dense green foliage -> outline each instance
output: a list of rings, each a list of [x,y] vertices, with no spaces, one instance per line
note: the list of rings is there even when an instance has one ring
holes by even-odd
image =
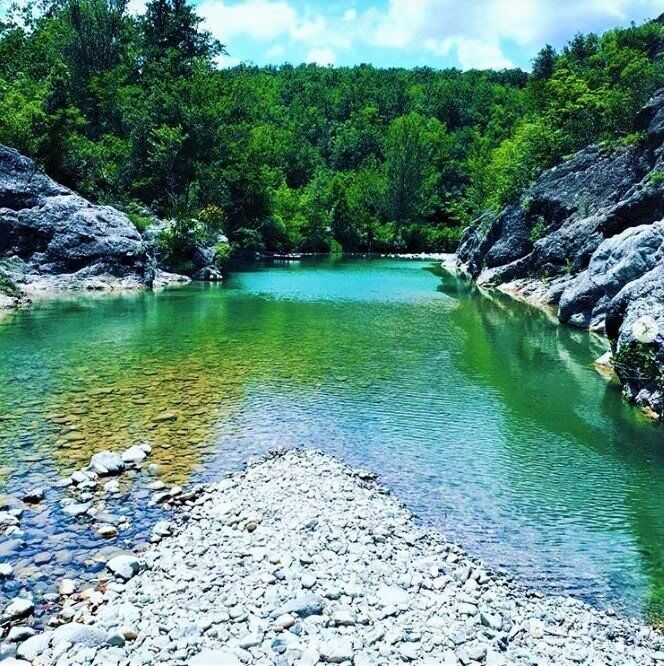
[[[575,38],[560,54],[546,46],[535,61],[532,76],[518,70],[492,72],[421,69],[329,68],[315,66],[217,69],[214,61],[224,49],[204,31],[188,0],[151,0],[143,16],[128,15],[125,0],[42,0],[17,16],[8,16],[0,28],[0,141],[38,159],[52,176],[94,200],[112,203],[130,212],[139,227],[150,219],[138,212],[147,205],[156,215],[177,218],[174,246],[209,226],[200,212],[215,207],[219,224],[237,248],[273,251],[441,250],[453,247],[464,225],[486,209],[496,209],[513,199],[543,169],[590,142],[630,135],[633,114],[664,81],[663,63],[654,57],[664,40],[662,24],[655,23]]]

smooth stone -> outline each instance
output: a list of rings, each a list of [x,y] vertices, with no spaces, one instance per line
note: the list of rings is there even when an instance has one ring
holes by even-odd
[[[261,644],[262,640],[261,636],[257,634],[248,634],[240,638],[239,643],[240,648],[245,649],[249,649],[257,646]]]
[[[329,663],[340,663],[353,660],[353,649],[349,641],[341,637],[325,641],[320,644],[319,650],[321,661]]]
[[[88,512],[92,506],[91,502],[87,502],[77,503],[76,502],[71,504],[65,505],[62,509],[63,512],[68,515],[73,517],[77,517],[82,515]]]
[[[89,465],[91,469],[101,476],[120,474],[125,468],[125,463],[120,455],[120,454],[110,451],[103,451],[93,455]]]
[[[135,557],[130,555],[118,555],[107,562],[106,567],[117,576],[125,580],[128,580],[138,573],[140,566],[139,560]]]
[[[158,521],[155,525],[153,529],[153,534],[161,537],[168,536],[172,535],[171,523],[168,521]]]
[[[309,593],[297,597],[277,609],[273,614],[274,618],[286,614],[294,614],[304,618],[313,615],[318,615],[322,614],[324,607],[324,599],[318,595]]]
[[[107,632],[99,628],[74,622],[71,622],[60,626],[55,629],[52,634],[52,644],[55,646],[63,642],[80,645],[86,647],[97,647],[103,644],[107,641],[108,636]]]
[[[2,622],[8,622],[23,618],[31,615],[35,607],[32,600],[20,597],[16,597],[7,604],[1,617]]]
[[[178,416],[176,412],[170,411],[165,411],[158,415],[153,418],[153,422],[158,423],[177,420]]]
[[[73,580],[65,578],[60,581],[59,586],[59,594],[62,596],[69,596],[74,593],[76,588],[76,584]]]
[[[12,576],[14,572],[14,569],[12,565],[8,563],[0,563],[0,578],[8,578]]]
[[[29,491],[24,495],[23,500],[28,503],[34,504],[39,503],[44,499],[45,493],[44,489],[40,487],[36,487]]]
[[[105,492],[114,493],[118,493],[120,490],[119,482],[114,479],[108,481],[104,484],[103,488]]]
[[[242,661],[233,653],[227,650],[221,650],[207,649],[200,652],[189,660],[187,663],[188,666],[242,666]]]
[[[98,535],[105,538],[111,538],[117,536],[118,530],[114,525],[108,524],[100,524],[95,527],[95,530]]]
[[[333,622],[337,626],[354,626],[356,623],[356,617],[352,610],[348,609],[340,609],[335,612],[332,617]]]
[[[301,577],[301,584],[304,589],[310,589],[314,587],[316,583],[316,578],[312,575],[306,574]]]
[[[288,613],[281,615],[275,619],[273,624],[275,628],[280,629],[288,629],[294,625],[297,620],[295,616]]]
[[[497,614],[493,614],[482,611],[480,613],[480,620],[483,625],[487,627],[496,631],[500,631],[502,629],[503,621],[502,617]]]
[[[388,586],[384,585],[379,588],[378,593],[378,601],[380,605],[384,607],[389,606],[400,606],[409,604],[410,600],[409,594],[401,588],[396,586]]]
[[[122,460],[125,464],[136,464],[146,460],[147,454],[143,448],[138,445],[134,445],[126,450],[121,454]]]
[[[9,642],[16,643],[22,642],[30,638],[35,635],[35,631],[33,628],[26,626],[12,626],[9,631],[6,638]]]
[[[33,661],[49,648],[52,636],[51,632],[46,632],[41,634],[35,635],[29,638],[19,645],[17,651],[17,656],[31,662]]]

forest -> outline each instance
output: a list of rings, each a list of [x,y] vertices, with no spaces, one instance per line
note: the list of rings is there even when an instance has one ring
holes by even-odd
[[[659,56],[664,42],[664,26],[659,20],[596,34],[578,34],[560,51],[545,44],[532,63],[532,70],[474,71],[302,65],[218,67],[218,57],[233,48],[217,42],[205,29],[188,0],[150,0],[142,16],[129,13],[127,0],[38,0],[7,12],[0,20],[0,141],[36,159],[51,176],[96,202],[111,204],[126,212],[141,230],[159,218],[173,220],[160,240],[175,257],[197,238],[223,232],[236,252],[384,252],[453,250],[466,224],[509,203],[541,172],[587,144],[600,142],[615,149],[640,139],[632,129],[633,115],[664,81],[664,64]]]

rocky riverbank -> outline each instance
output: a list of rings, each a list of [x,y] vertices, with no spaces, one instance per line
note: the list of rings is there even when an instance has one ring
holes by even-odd
[[[418,527],[410,514],[369,473],[353,470],[329,456],[313,451],[290,451],[268,457],[191,496],[173,521],[156,524],[153,536],[154,547],[141,555],[125,554],[111,559],[97,589],[74,592],[63,607],[59,625],[34,636],[21,628],[12,630],[18,654],[5,664],[202,664],[209,665],[342,663],[360,665],[411,663],[438,665],[577,664],[653,666],[664,662],[664,638],[652,629],[604,613],[569,598],[544,597],[493,574],[441,536]],[[13,601],[16,618],[29,614],[30,600]]]
[[[197,279],[218,281],[223,278],[215,266],[216,249],[202,244],[196,244],[189,262],[191,266],[191,276],[180,275],[159,255],[157,239],[159,233],[169,229],[171,223],[155,220],[153,225],[141,234],[128,215],[111,206],[96,205],[47,176],[34,161],[8,147],[0,145],[0,312],[28,305],[34,300],[72,291],[128,291],[149,288],[158,288]]]
[[[544,172],[518,200],[496,215],[486,214],[465,232],[458,252],[459,266],[473,277],[481,287],[496,288],[527,302],[553,307],[562,323],[607,333],[613,347],[613,367],[623,384],[626,396],[654,417],[664,414],[664,88],[635,116],[633,141],[609,146],[590,146],[554,168]]]

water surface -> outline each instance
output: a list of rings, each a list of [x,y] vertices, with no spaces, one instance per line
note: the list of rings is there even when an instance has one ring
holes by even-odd
[[[62,575],[93,576],[101,565],[93,556],[103,546],[129,547],[145,539],[161,511],[147,508],[146,474],[122,481],[127,495],[107,502],[107,510],[128,516],[132,526],[109,543],[95,536],[89,524],[63,515],[59,503],[68,491],[53,487],[54,481],[86,463],[96,450],[121,449],[144,438],[152,443],[159,474],[168,484],[213,479],[251,456],[278,446],[314,446],[343,456],[349,462],[373,469],[422,519],[488,562],[543,590],[569,593],[629,615],[664,613],[664,433],[622,402],[618,387],[606,383],[591,366],[606,344],[588,334],[556,326],[546,315],[506,299],[481,297],[474,289],[419,260],[313,259],[294,264],[241,268],[223,286],[195,285],[164,292],[44,303],[0,322],[0,492],[18,494],[35,485],[49,486],[44,504],[23,514],[23,543],[0,539],[0,557],[17,564],[17,578],[1,585],[6,596],[28,585],[39,595],[49,591]],[[159,421],[164,411],[175,412],[176,420]]]

